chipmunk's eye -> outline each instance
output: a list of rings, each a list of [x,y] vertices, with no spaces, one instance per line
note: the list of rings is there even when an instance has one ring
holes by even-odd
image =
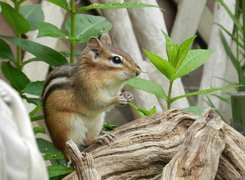
[[[114,56],[113,58],[112,56],[112,60],[115,64],[119,64],[123,62],[122,61],[120,57],[118,56]]]

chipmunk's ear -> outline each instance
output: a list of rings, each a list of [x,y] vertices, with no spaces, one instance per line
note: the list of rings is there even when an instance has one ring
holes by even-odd
[[[95,37],[91,37],[88,42],[87,45],[88,48],[92,51],[96,52],[100,51],[101,47],[102,49],[102,45],[99,40],[100,39],[98,39]]]
[[[100,38],[100,42],[104,45],[111,46],[112,44],[112,42],[110,36],[107,34],[105,33],[101,35]]]

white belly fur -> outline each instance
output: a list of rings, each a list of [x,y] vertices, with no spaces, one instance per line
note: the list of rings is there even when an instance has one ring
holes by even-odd
[[[105,112],[101,113],[96,116],[92,117],[88,117],[77,114],[74,114],[71,120],[72,124],[71,125],[71,130],[69,138],[73,140],[78,146],[84,143],[86,139],[93,139],[99,135],[102,129],[102,125],[103,127]]]

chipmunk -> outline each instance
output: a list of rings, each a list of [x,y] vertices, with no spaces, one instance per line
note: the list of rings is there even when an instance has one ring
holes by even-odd
[[[133,98],[131,93],[126,92],[120,93],[125,81],[139,75],[141,71],[139,67],[130,56],[121,50],[113,49],[110,37],[104,33],[100,38],[100,40],[95,37],[90,38],[85,49],[83,50],[77,63],[72,65],[64,65],[52,71],[47,78],[42,97],[44,110],[44,115],[46,124],[53,142],[56,147],[61,150],[67,159],[70,160],[65,143],[67,140],[72,139],[78,146],[88,146],[95,143],[108,143],[113,140],[113,136],[109,134],[102,136],[100,134],[104,122],[105,112],[109,110],[114,106],[127,104]]]

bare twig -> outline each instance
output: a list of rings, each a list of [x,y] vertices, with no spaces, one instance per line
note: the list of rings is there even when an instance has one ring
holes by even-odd
[[[94,165],[93,156],[89,153],[81,153],[78,148],[76,144],[71,140],[70,140],[66,142],[67,148],[71,158],[72,163],[74,166],[76,170],[77,174],[79,180],[99,180],[101,179]]]

